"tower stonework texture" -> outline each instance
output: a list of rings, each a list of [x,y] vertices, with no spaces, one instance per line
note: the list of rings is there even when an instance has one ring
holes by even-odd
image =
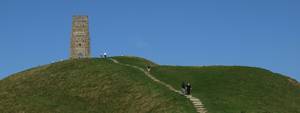
[[[71,43],[71,53],[70,57],[71,59],[84,58],[89,58],[90,56],[90,38],[89,31],[88,20],[88,16],[73,16],[72,19],[72,26]]]

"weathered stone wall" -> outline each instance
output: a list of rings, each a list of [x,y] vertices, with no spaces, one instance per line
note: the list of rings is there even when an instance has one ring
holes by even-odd
[[[71,53],[70,57],[71,59],[82,58],[86,58],[90,57],[90,40],[89,31],[88,20],[88,16],[73,16],[72,22],[72,26],[71,43]]]

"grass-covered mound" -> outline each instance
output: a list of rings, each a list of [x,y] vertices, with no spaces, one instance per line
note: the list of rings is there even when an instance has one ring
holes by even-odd
[[[192,92],[193,96],[200,98],[209,112],[210,113],[300,113],[300,90],[299,83],[292,79],[272,72],[264,69],[256,68],[252,67],[232,66],[210,66],[200,67],[178,66],[160,66],[156,65],[156,66],[152,68],[151,73],[157,78],[171,85],[179,90],[181,85],[182,81],[189,81],[192,85]],[[141,62],[140,60],[134,58],[126,57],[131,61],[135,61],[135,64],[142,64],[150,61],[145,61]]]
[[[143,72],[132,68],[116,64],[109,60],[99,59],[82,59],[78,60],[69,60],[48,65],[32,69],[12,75],[0,81],[0,112],[3,113],[94,113],[174,113],[196,113],[191,103],[186,99],[184,97],[170,91],[166,88],[154,82],[145,76]]]

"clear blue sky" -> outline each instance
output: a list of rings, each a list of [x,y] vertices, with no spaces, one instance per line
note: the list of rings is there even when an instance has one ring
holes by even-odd
[[[1,53],[0,66],[0,79],[14,73],[36,66],[49,63],[55,60],[68,58],[69,54],[71,26],[72,15],[88,15],[90,20],[90,26],[92,50],[93,57],[105,51],[112,55],[132,55],[144,57],[154,61],[160,64],[181,65],[240,65],[261,67],[293,77],[299,81],[300,77],[300,1],[298,0],[46,0],[0,0],[0,34],[1,40],[0,49]]]

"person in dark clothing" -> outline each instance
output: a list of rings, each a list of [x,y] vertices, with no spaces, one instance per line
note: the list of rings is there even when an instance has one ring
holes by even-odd
[[[191,91],[192,87],[190,83],[187,83],[186,88],[186,92],[187,90],[186,94],[189,95],[191,94]]]
[[[185,95],[186,93],[186,83],[184,82],[182,82],[181,86],[182,94]]]

